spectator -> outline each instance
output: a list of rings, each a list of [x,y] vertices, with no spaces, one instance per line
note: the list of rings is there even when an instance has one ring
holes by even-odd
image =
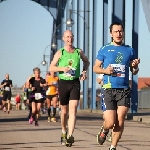
[[[16,104],[16,110],[20,110],[20,106],[21,98],[19,93],[18,93],[15,98]]]

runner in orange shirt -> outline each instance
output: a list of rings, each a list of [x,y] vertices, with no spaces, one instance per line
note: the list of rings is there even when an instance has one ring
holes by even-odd
[[[58,98],[58,82],[59,78],[56,76],[54,72],[50,72],[48,75],[47,73],[46,82],[48,86],[48,90],[46,92],[47,105],[48,115],[48,122],[53,121],[51,122],[56,122],[56,116],[55,118],[56,112],[56,110]],[[51,111],[51,102],[52,100],[53,108],[53,116],[50,115]]]

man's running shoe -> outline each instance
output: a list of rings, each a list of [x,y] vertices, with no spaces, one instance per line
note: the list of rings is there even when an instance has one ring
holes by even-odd
[[[62,145],[66,145],[67,137],[67,133],[62,133],[61,138],[61,143]]]
[[[35,121],[35,126],[39,126],[38,121]]]
[[[71,135],[72,136],[68,135],[67,138],[66,145],[67,147],[71,147],[72,145],[73,142],[74,144],[74,137]]]
[[[51,122],[51,117],[48,117],[48,122]]]
[[[97,135],[97,143],[101,145],[103,145],[104,141],[105,142],[107,134],[109,133],[109,130],[105,131],[104,130],[103,126],[102,125],[101,130]]]
[[[53,122],[57,122],[57,121],[55,117],[52,117],[51,120]]]
[[[109,150],[116,150],[116,148],[109,148]]]
[[[30,117],[29,122],[31,125],[33,122],[33,117]]]

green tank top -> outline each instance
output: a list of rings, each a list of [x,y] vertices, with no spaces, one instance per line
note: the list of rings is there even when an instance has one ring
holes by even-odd
[[[59,49],[61,50],[61,56],[58,62],[58,66],[61,67],[70,67],[71,69],[70,71],[66,73],[62,72],[59,72],[59,79],[68,80],[73,80],[77,78],[79,78],[80,74],[80,52],[78,48],[75,48],[74,52],[73,53],[69,53],[63,48]]]

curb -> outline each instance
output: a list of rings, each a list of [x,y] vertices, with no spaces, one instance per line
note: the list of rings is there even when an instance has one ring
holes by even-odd
[[[137,114],[128,113],[125,118],[126,120],[130,120],[143,123],[147,123],[150,124],[150,113],[146,112],[148,113],[143,112],[145,113],[135,113]],[[101,114],[102,116],[103,112],[102,110],[95,110],[85,109],[83,110],[78,110],[78,112],[93,113]]]

